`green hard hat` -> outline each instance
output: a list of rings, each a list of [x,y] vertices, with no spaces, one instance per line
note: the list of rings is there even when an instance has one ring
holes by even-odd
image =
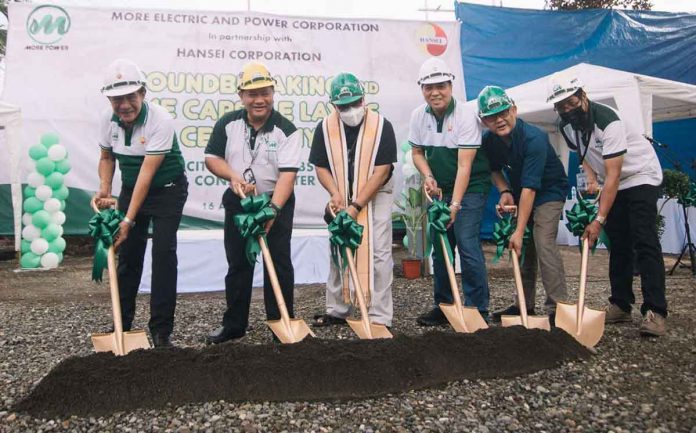
[[[331,97],[330,102],[337,105],[342,105],[349,104],[358,100],[364,96],[364,90],[357,77],[353,74],[344,72],[337,75],[333,80],[331,86]]]
[[[490,116],[510,108],[514,103],[510,97],[506,94],[505,90],[497,86],[487,86],[478,94],[478,102],[479,116],[482,117]]]

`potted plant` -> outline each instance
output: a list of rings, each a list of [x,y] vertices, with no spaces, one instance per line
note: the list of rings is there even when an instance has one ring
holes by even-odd
[[[407,187],[401,194],[401,199],[395,203],[398,210],[391,215],[393,220],[400,221],[404,224],[406,231],[406,236],[404,239],[404,245],[408,251],[408,257],[402,260],[402,266],[405,277],[409,279],[420,278],[422,260],[424,253],[424,245],[422,232],[423,228],[423,222],[426,215],[426,208],[422,205],[423,195],[421,188]]]

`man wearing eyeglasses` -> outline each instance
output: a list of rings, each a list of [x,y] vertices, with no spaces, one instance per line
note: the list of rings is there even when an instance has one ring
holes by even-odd
[[[205,151],[206,166],[213,174],[231,183],[221,199],[225,209],[224,230],[224,242],[229,271],[225,278],[226,307],[221,326],[212,331],[206,338],[207,344],[218,344],[230,340],[242,338],[247,331],[252,290],[254,265],[248,262],[244,251],[245,243],[234,223],[234,217],[243,212],[241,205],[241,195],[268,193],[271,197],[269,208],[275,217],[266,223],[267,241],[288,312],[293,318],[294,280],[294,270],[291,260],[291,238],[295,204],[294,189],[295,177],[300,165],[300,133],[290,121],[273,109],[275,81],[264,64],[251,62],[243,67],[239,80],[238,91],[244,108],[225,114],[216,122]],[[264,267],[264,298],[267,320],[279,320],[280,316],[267,269]]]
[[[177,287],[177,233],[187,195],[188,182],[184,173],[184,162],[177,140],[172,118],[165,109],[144,100],[146,93],[146,80],[141,70],[131,60],[119,59],[108,66],[102,92],[109,100],[112,109],[103,119],[99,143],[101,150],[99,165],[100,188],[97,194],[97,206],[104,207],[109,205],[116,160],[118,161],[122,183],[118,206],[125,214],[114,246],[119,249],[118,275],[123,331],[130,331],[135,314],[135,301],[141,279],[149,226],[152,222],[152,274],[149,328],[155,347],[171,347],[170,336],[173,329]]]
[[[484,209],[491,186],[489,165],[485,154],[479,151],[482,129],[473,106],[459,102],[452,95],[452,83],[455,78],[447,65],[440,58],[429,58],[420,67],[418,82],[425,102],[412,112],[409,130],[409,142],[412,147],[413,162],[423,178],[426,191],[435,197],[441,192],[451,211],[447,237],[452,249],[457,248],[460,259],[465,306],[475,306],[484,318],[488,319],[489,292],[485,262],[480,239],[480,227]],[[416,318],[419,326],[435,326],[447,324],[447,320],[439,306],[440,303],[452,304],[453,300],[446,265],[439,255],[433,254],[434,286],[434,304],[432,309]]]
[[[315,164],[319,181],[330,195],[326,218],[327,223],[333,219],[329,207],[335,213],[344,210],[364,228],[361,243],[356,252],[356,266],[359,280],[369,302],[368,314],[372,323],[388,326],[392,326],[393,306],[391,286],[393,278],[392,240],[392,226],[391,219],[393,183],[392,179],[393,165],[397,160],[396,141],[393,127],[388,120],[366,106],[363,87],[356,76],[350,73],[340,73],[332,80],[330,101],[335,110],[320,122],[315,129],[309,161]],[[312,324],[316,327],[346,324],[345,319],[352,311],[346,276],[337,264],[331,263],[329,276],[326,287],[326,313],[316,315]]]
[[[583,237],[595,243],[603,227],[610,240],[610,257],[609,272],[611,291],[606,317],[606,323],[632,322],[631,309],[635,301],[632,287],[633,277],[633,259],[635,254],[640,272],[643,303],[640,309],[643,318],[639,332],[647,336],[660,336],[666,333],[667,302],[665,295],[665,277],[664,264],[656,224],[657,206],[662,180],[662,170],[655,151],[636,126],[629,121],[622,120],[616,110],[606,105],[589,100],[579,79],[555,74],[549,81],[549,95],[547,101],[553,104],[561,119],[560,130],[569,148],[577,152],[585,176],[588,192],[596,193],[598,189],[598,177],[604,184],[600,198],[597,218],[586,228]]]
[[[506,206],[517,204],[517,225],[508,245],[521,257],[525,228],[532,229],[532,242],[525,243],[524,260],[521,269],[525,299],[529,315],[534,313],[537,268],[539,269],[546,296],[545,304],[550,321],[554,323],[557,302],[566,300],[567,292],[563,262],[556,241],[559,221],[566,198],[568,184],[564,168],[549,141],[546,133],[517,117],[517,107],[502,88],[495,86],[486,86],[478,96],[479,114],[488,131],[484,134],[482,146],[489,158],[494,183],[500,193],[498,206],[499,212],[504,211]],[[520,309],[516,302],[505,309],[493,312],[493,319],[499,322],[502,315],[520,315]]]

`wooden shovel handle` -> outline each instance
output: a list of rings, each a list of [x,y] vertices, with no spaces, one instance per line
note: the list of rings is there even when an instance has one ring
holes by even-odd
[[[520,314],[524,328],[528,328],[527,311],[525,296],[523,287],[521,274],[519,261],[518,256],[515,250],[511,249],[513,263],[513,267],[515,283],[518,297],[518,303],[520,311]]]
[[[587,239],[583,242],[581,262],[580,280],[577,307],[577,314],[576,312],[577,319],[576,328],[579,334],[581,328],[582,322],[582,317],[584,309],[585,293],[586,287],[587,273],[589,254],[589,243]]]

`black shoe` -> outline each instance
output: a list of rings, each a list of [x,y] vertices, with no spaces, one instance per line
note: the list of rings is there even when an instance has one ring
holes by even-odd
[[[440,326],[445,325],[448,323],[447,319],[443,313],[440,308],[434,308],[427,313],[418,316],[417,321],[418,325],[423,326]]]
[[[551,313],[550,312],[548,316],[549,320],[550,326],[555,327],[555,321],[556,313],[554,312]]]
[[[491,321],[495,323],[501,322],[501,316],[506,315],[511,315],[520,316],[520,310],[518,306],[513,304],[506,308],[501,310],[495,311],[491,314]],[[530,308],[532,309],[527,309],[527,315],[534,315],[535,313],[534,308]]]
[[[207,345],[214,344],[219,344],[230,340],[242,338],[245,334],[245,331],[240,332],[232,330],[223,326],[217,328],[208,335],[206,336],[205,341]]]
[[[170,340],[170,336],[166,334],[156,334],[152,335],[153,344],[155,348],[168,348],[173,347],[173,345]]]

